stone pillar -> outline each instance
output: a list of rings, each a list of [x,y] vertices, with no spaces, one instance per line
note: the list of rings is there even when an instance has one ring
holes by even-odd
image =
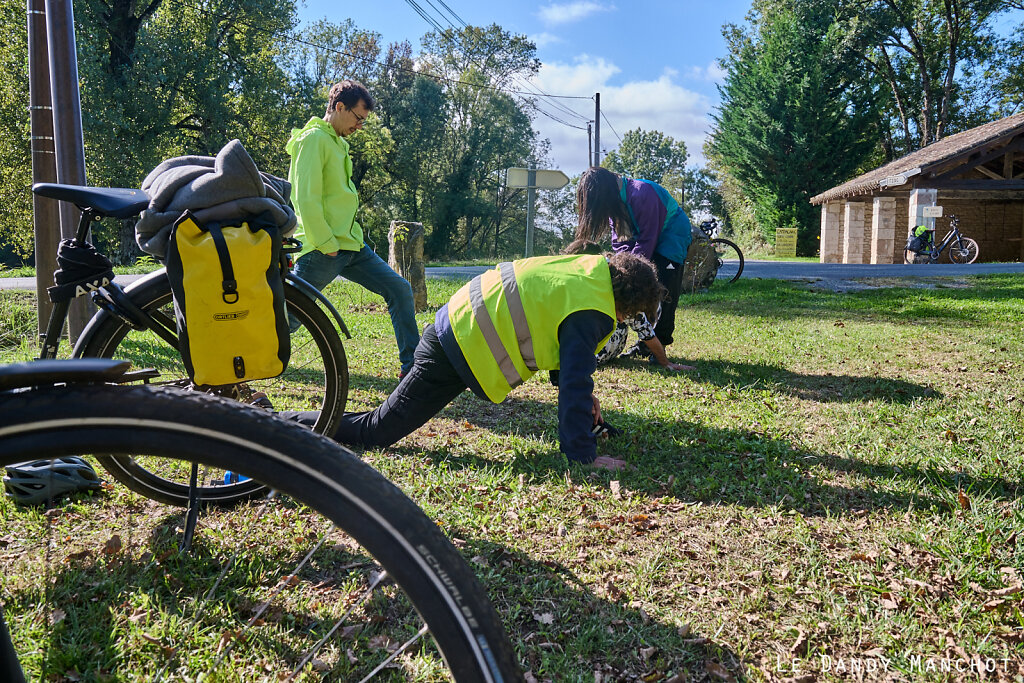
[[[871,252],[870,263],[875,264],[886,264],[895,263],[894,259],[896,236],[896,201],[894,197],[875,197],[873,201],[873,209],[871,235]]]
[[[843,242],[843,263],[859,264],[864,262],[863,244],[865,231],[865,206],[863,202],[847,201],[844,207],[844,222],[845,232]]]
[[[423,249],[424,239],[424,231],[422,223],[414,222],[391,221],[388,237],[389,243],[389,266],[409,282],[412,288],[416,313],[424,311],[427,305],[427,298]]]
[[[842,217],[840,202],[827,202],[821,205],[820,263],[840,263],[842,259],[842,251],[840,241],[840,237]]]
[[[927,225],[934,229],[935,218],[924,218],[923,213],[924,206],[935,206],[937,201],[937,190],[933,189],[915,189],[910,192],[907,229],[905,237],[909,236],[914,227],[918,225]]]

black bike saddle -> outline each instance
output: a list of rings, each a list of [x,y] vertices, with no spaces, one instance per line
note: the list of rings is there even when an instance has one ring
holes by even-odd
[[[47,183],[38,183],[33,185],[32,189],[35,194],[45,197],[74,203],[81,211],[90,210],[101,216],[117,218],[128,218],[139,213],[149,205],[149,198],[142,190],[121,188],[106,188]]]

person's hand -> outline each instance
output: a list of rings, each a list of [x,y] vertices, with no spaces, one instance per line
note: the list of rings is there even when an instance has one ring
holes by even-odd
[[[335,251],[333,252],[326,253],[327,256],[329,256],[333,257],[337,255],[339,251]]]
[[[697,370],[695,366],[674,363],[670,361],[662,367],[668,370],[673,371],[692,371]]]
[[[591,399],[592,397],[593,405],[592,411],[593,419],[593,424],[597,425],[602,422],[602,418],[599,399],[594,395],[592,394]]]
[[[614,471],[625,469],[630,467],[628,462],[608,456],[598,456],[591,464],[592,467]]]

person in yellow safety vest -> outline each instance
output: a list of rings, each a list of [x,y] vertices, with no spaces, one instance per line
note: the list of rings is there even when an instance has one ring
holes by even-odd
[[[434,324],[426,327],[417,347],[413,366],[387,400],[375,410],[344,415],[333,438],[344,444],[366,447],[387,447],[417,429],[466,389],[497,404],[514,388],[540,370],[549,370],[558,386],[559,445],[570,461],[616,470],[626,465],[625,461],[596,454],[595,428],[603,425],[599,401],[593,394],[594,354],[608,339],[617,323],[641,312],[653,317],[665,292],[654,267],[646,258],[627,253],[599,255],[567,255],[538,257],[503,263],[466,284],[437,313]],[[316,412],[285,413],[281,415],[310,425],[316,418]]]

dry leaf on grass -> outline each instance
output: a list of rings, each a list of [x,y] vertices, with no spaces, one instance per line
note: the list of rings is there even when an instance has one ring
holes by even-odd
[[[614,499],[619,500],[621,499],[621,489],[619,480],[611,480],[609,486],[612,495]]]
[[[106,542],[103,553],[107,555],[113,555],[119,553],[122,548],[122,542],[120,536],[115,534]]]
[[[550,625],[554,623],[555,619],[554,615],[551,613],[545,613],[541,614],[535,613],[534,612],[533,617],[539,622],[546,625]]]
[[[722,664],[709,660],[705,664],[706,671],[713,679],[723,681],[730,682],[735,681],[735,677]]]
[[[791,653],[797,656],[806,656],[809,644],[809,639],[807,633],[801,629],[798,629],[798,633],[795,641],[790,650]]]
[[[970,499],[962,490],[958,490],[957,495],[958,502],[962,510],[967,511],[971,510],[971,504]]]

